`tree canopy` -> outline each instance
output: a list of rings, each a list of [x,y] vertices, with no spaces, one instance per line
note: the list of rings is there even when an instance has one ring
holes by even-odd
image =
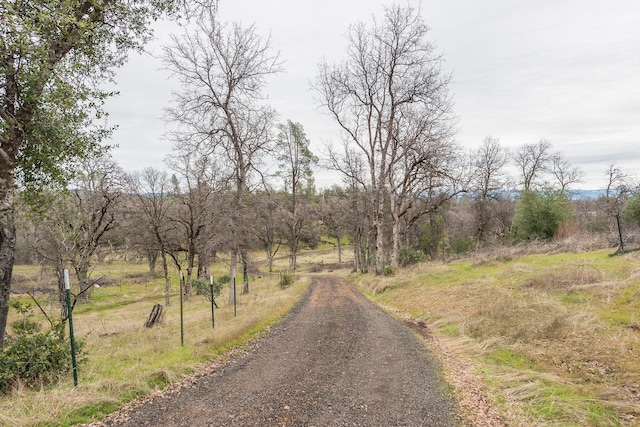
[[[210,10],[214,2],[199,2],[197,7],[190,7],[187,2],[172,0],[144,0],[133,2],[122,0],[0,0],[1,37],[0,42],[0,347],[3,343],[15,247],[14,194],[15,179],[28,189],[37,189],[43,184],[65,183],[74,160],[91,156],[105,148],[100,144],[109,129],[104,121],[103,102],[111,93],[100,89],[100,83],[112,78],[114,69],[125,62],[128,51],[140,49],[151,36],[150,23],[164,15],[183,16]]]

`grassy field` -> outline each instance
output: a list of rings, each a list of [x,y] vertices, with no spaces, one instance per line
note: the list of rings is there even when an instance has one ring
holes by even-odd
[[[298,278],[290,288],[280,289],[277,275],[251,276],[249,295],[240,295],[242,284],[238,285],[237,318],[232,305],[228,305],[228,287],[218,300],[220,308],[215,311],[215,329],[211,329],[211,304],[205,297],[193,295],[184,305],[184,347],[180,341],[179,288],[177,274],[173,274],[171,288],[171,305],[166,308],[161,324],[149,329],[142,326],[155,303],[164,304],[164,279],[149,274],[146,265],[120,262],[104,263],[95,270],[92,277],[104,277],[103,286],[93,289],[89,303],[77,303],[73,313],[75,336],[86,343],[87,362],[79,367],[79,386],[74,389],[71,375],[57,385],[37,390],[19,388],[8,395],[0,397],[0,425],[39,426],[70,425],[97,419],[126,402],[177,381],[182,377],[201,368],[234,346],[241,345],[276,321],[295,304],[306,288],[308,280]],[[46,277],[33,267],[16,266],[14,274],[20,285],[32,289],[47,282]],[[57,308],[55,302],[44,303],[43,308],[55,317]],[[223,262],[213,274],[225,274]],[[14,309],[9,323],[18,319]],[[27,296],[16,296],[27,301]]]
[[[74,312],[75,334],[87,342],[88,362],[80,367],[80,386],[74,389],[71,377],[56,386],[34,391],[21,388],[0,399],[0,425],[69,425],[97,418],[132,399],[176,381],[222,355],[227,349],[246,342],[284,314],[306,290],[305,272],[348,275],[373,300],[424,321],[448,355],[465,361],[488,389],[493,402],[510,425],[553,426],[640,426],[640,251],[611,258],[611,250],[565,253],[554,248],[527,250],[502,249],[451,262],[429,262],[398,271],[395,276],[387,277],[349,273],[348,264],[337,265],[337,251],[329,245],[316,251],[304,252],[299,258],[301,277],[287,290],[279,290],[277,276],[252,277],[250,295],[239,296],[238,317],[233,319],[233,308],[226,304],[228,293],[223,292],[221,308],[216,313],[216,330],[211,330],[210,305],[204,297],[195,296],[185,304],[185,347],[180,346],[177,277],[173,277],[171,301],[161,325],[148,330],[142,326],[154,303],[164,304],[162,279],[148,275],[144,264],[106,263],[94,272],[94,277],[104,276],[109,284],[93,291],[90,304],[79,304]],[[43,280],[34,269],[21,266],[15,269],[22,285],[33,286]],[[274,269],[285,269],[286,260],[281,258]],[[223,262],[213,274],[225,274]],[[345,251],[343,258],[349,260],[350,251]]]
[[[489,387],[493,400],[510,425],[593,426],[640,425],[640,251],[610,258],[611,250],[578,253],[520,254],[505,250],[448,263],[425,263],[399,272],[393,277],[351,276],[372,299],[426,321],[438,340],[455,355],[470,362],[475,372]]]

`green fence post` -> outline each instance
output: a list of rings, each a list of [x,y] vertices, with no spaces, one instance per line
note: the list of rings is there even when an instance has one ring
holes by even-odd
[[[183,285],[184,277],[182,271],[180,270],[179,280],[180,284],[179,286],[180,298],[180,332],[181,346],[184,346],[184,329],[183,308]]]
[[[73,329],[72,308],[70,294],[70,289],[69,274],[68,269],[64,269],[64,278],[66,294],[67,311],[68,315],[69,325],[70,341],[71,349],[72,365],[74,382],[74,386],[77,387],[78,383],[77,370],[77,366],[74,335]]]

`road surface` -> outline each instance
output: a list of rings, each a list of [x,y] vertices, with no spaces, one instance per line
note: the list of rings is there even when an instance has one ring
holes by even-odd
[[[460,426],[456,416],[454,399],[448,395],[450,388],[442,378],[439,366],[430,353],[411,331],[368,300],[347,280],[334,277],[315,277],[305,297],[269,335],[259,341],[251,351],[218,369],[197,378],[188,385],[163,394],[108,417],[97,425],[110,426],[377,426]]]

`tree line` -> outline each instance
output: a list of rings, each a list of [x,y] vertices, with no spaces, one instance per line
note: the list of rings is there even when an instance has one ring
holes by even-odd
[[[371,205],[375,195],[356,185],[336,185],[319,191],[315,188],[311,166],[315,160],[301,124],[290,122],[276,126],[280,133],[273,148],[274,159],[281,162],[278,172],[261,180],[261,185],[244,193],[238,203],[234,185],[210,157],[189,152],[171,162],[173,171],[150,167],[138,172],[124,172],[105,155],[83,163],[68,187],[40,195],[47,200],[46,205],[23,203],[18,211],[17,258],[20,263],[50,266],[57,277],[63,320],[65,313],[63,269],[70,266],[75,273],[81,294],[88,299],[91,288],[101,279],[91,277],[92,268],[108,256],[128,260],[145,260],[153,274],[160,269],[165,281],[165,304],[170,305],[169,273],[174,269],[184,281],[185,297],[189,297],[192,279],[209,280],[209,266],[222,254],[231,254],[235,247],[242,247],[245,252],[240,261],[244,282],[242,292],[249,292],[248,278],[259,267],[271,272],[276,255],[287,257],[290,269],[296,269],[298,254],[302,247],[315,248],[327,237],[334,243],[341,263],[346,241],[352,254],[354,271],[368,272],[376,266],[376,240],[378,228]],[[573,198],[568,186],[555,177],[550,144],[546,141],[522,146],[510,153],[494,138],[486,138],[480,149],[466,154],[468,161],[460,164],[458,187],[434,187],[414,197],[402,216],[396,216],[390,209],[383,211],[383,273],[392,272],[395,268],[426,259],[439,259],[493,245],[507,245],[529,240],[551,239],[561,233],[611,236],[615,231],[613,218],[625,210],[628,218],[637,223],[639,196],[630,177],[613,166],[606,171],[607,188],[600,198],[594,199]],[[512,184],[519,179],[507,175],[508,165],[519,166],[521,173],[517,192]],[[522,153],[536,153],[530,157],[537,160],[527,165]]]

